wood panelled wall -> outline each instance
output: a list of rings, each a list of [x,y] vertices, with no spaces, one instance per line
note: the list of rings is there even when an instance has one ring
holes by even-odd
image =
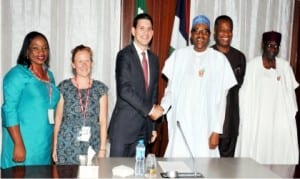
[[[164,63],[164,62],[168,56],[170,40],[175,13],[176,4],[176,0],[146,0],[147,4],[147,13],[151,15],[153,19],[154,33],[152,44],[150,48],[154,52],[159,56],[160,64],[160,73]],[[130,32],[135,14],[135,0],[122,0],[122,23],[121,46],[122,48],[129,44],[131,40],[131,32]],[[159,101],[163,94],[166,85],[166,81],[162,78],[160,78],[159,85]]]
[[[154,33],[153,40],[150,48],[153,52],[157,54],[159,58],[159,63],[160,73],[166,59],[168,57],[170,41],[175,13],[176,4],[176,0],[146,0],[147,6],[147,13],[151,15],[153,19],[153,23]],[[122,13],[121,34],[121,49],[127,45],[131,42],[131,29],[134,17],[135,17],[135,0],[122,0]],[[155,143],[151,147],[150,152],[154,153],[159,157],[163,156],[168,140],[167,127],[167,123],[160,119],[158,122],[158,137]],[[159,83],[159,88],[158,101],[162,98],[166,85],[166,81],[161,74],[160,74]]]
[[[300,0],[295,0],[294,16],[293,27],[293,36],[292,40],[291,57],[291,64],[295,73],[296,79],[298,82],[299,84],[300,82]],[[298,107],[298,111],[296,115],[297,128],[298,134],[298,145],[300,149],[300,88],[299,86],[296,90],[297,101]],[[299,164],[300,162],[300,150],[299,152]]]

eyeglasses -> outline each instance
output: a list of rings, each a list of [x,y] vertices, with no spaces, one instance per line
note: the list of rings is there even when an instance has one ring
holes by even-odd
[[[209,35],[210,31],[207,29],[193,29],[192,32],[196,34],[207,35]]]
[[[278,49],[279,47],[279,45],[275,44],[268,43],[267,45],[266,43],[266,47],[269,48]]]

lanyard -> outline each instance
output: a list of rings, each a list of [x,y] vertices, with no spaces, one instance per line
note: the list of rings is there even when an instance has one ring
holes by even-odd
[[[75,82],[76,82],[77,89],[79,100],[80,107],[83,117],[84,123],[86,120],[86,114],[88,110],[89,95],[90,93],[90,87],[89,88],[88,86],[87,93],[85,103],[86,104],[83,104],[82,97],[80,92],[79,87],[76,76],[75,78]],[[90,86],[90,79],[89,81],[89,86]]]
[[[47,82],[48,93],[49,95],[50,106],[51,108],[52,98],[52,89],[51,82]]]

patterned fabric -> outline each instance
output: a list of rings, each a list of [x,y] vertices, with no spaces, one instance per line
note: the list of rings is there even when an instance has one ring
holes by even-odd
[[[63,95],[64,102],[63,117],[61,125],[58,136],[57,151],[58,160],[57,164],[80,164],[79,155],[86,155],[89,146],[91,146],[98,154],[100,143],[99,112],[100,106],[99,100],[103,95],[107,93],[108,89],[106,85],[99,81],[93,80],[92,86],[89,93],[88,108],[86,114],[86,120],[84,120],[80,105],[78,93],[77,89],[72,82],[70,78],[60,83],[58,86],[62,95]],[[77,141],[77,137],[84,123],[91,128],[91,136],[88,142]],[[82,100],[82,104],[86,104],[86,96],[88,92],[88,89],[80,89],[79,91],[81,94]]]

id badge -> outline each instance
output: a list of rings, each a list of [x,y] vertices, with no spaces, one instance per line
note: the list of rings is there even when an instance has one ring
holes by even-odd
[[[79,132],[78,139],[79,141],[88,142],[91,135],[90,131],[90,127],[88,126],[83,126]]]
[[[48,116],[49,124],[54,124],[54,109],[48,109]]]

